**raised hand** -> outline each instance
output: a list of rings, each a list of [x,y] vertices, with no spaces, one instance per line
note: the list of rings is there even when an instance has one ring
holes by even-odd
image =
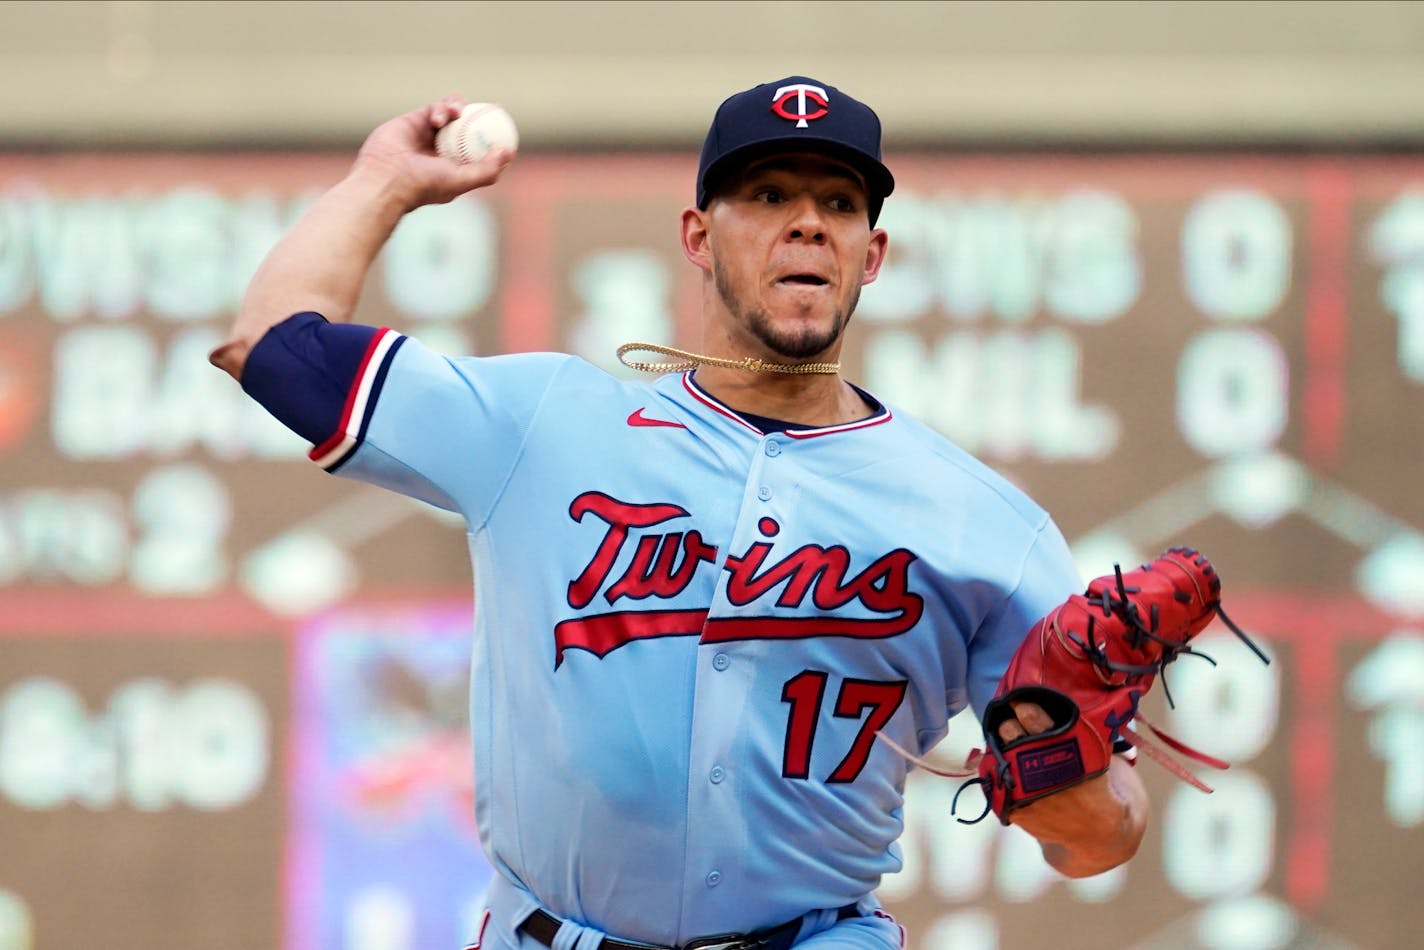
[[[459,164],[436,154],[434,142],[436,132],[459,115],[466,101],[458,95],[448,95],[427,105],[386,121],[371,132],[359,150],[353,171],[385,178],[406,209],[448,202],[465,193],[494,183],[515,156],[508,149],[495,149],[475,163]]]

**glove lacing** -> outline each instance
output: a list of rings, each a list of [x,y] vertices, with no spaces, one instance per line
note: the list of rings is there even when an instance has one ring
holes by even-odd
[[[1120,564],[1114,564],[1116,596],[1107,588],[1086,600],[1102,609],[1104,617],[1118,616],[1126,623],[1129,646],[1138,651],[1148,640],[1161,647],[1161,657],[1148,664],[1129,664],[1109,658],[1106,645],[1095,638],[1095,619],[1089,615],[1085,639],[1069,631],[1064,635],[1081,649],[1106,683],[1116,674],[1129,677],[1122,685],[1127,685],[1135,678],[1151,675],[1160,679],[1169,708],[1176,709],[1166,677],[1166,667],[1182,655],[1201,657],[1215,667],[1219,664],[1208,654],[1194,649],[1185,641],[1168,640],[1158,634],[1160,619],[1157,604],[1150,605],[1147,622],[1143,621],[1140,608],[1128,595],[1141,593],[1141,588],[1125,586]],[[1109,738],[1127,745],[1127,751],[1141,750],[1175,777],[1204,792],[1213,792],[1165,749],[1170,749],[1205,766],[1225,770],[1230,764],[1191,747],[1154,726],[1135,707]],[[908,752],[881,731],[877,733],[893,749],[915,765],[943,777],[964,778],[951,801],[951,813],[960,824],[976,824],[991,812],[989,792],[985,789],[985,808],[972,820],[956,816],[959,796],[970,786],[988,786],[988,779],[977,774],[982,757],[992,751],[998,761],[997,778],[1001,785],[1012,788],[1013,780],[1008,762],[996,749],[971,751],[962,770],[939,768]],[[1270,659],[1224,611],[1219,598],[1205,604],[1264,664],[1270,664]],[[1186,591],[1176,590],[1174,596],[1180,603],[1190,604],[1193,598]],[[1139,721],[1153,738],[1128,726]]]

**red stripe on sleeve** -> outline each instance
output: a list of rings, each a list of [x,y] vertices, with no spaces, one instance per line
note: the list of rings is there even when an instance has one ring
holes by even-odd
[[[387,333],[391,332],[390,327],[381,327],[372,337],[364,353],[361,361],[350,385],[340,420],[336,430],[329,438],[313,448],[308,454],[310,458],[317,459],[331,451],[345,438],[357,395],[360,389],[375,351]]]

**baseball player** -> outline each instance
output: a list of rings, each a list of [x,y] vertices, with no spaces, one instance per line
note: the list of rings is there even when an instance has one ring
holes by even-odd
[[[211,360],[313,447],[309,456],[325,469],[420,498],[464,516],[475,575],[476,603],[470,709],[480,841],[496,872],[476,945],[525,950],[897,948],[904,936],[872,895],[882,875],[897,871],[907,757],[928,752],[966,706],[983,715],[1027,630],[1082,586],[1061,534],[1046,513],[1001,477],[922,424],[841,377],[836,360],[861,288],[877,278],[889,241],[875,221],[895,182],[881,160],[880,123],[872,109],[826,83],[798,75],[732,95],[717,109],[702,150],[693,203],[680,214],[681,251],[703,280],[701,345],[677,371],[623,382],[572,356],[546,353],[451,359],[395,330],[349,324],[365,274],[404,213],[495,183],[513,155],[498,151],[465,166],[435,156],[432,137],[463,105],[453,96],[384,123],[367,138],[350,171],[286,235],[256,272],[228,340]],[[1104,871],[1132,856],[1145,829],[1146,794],[1130,768],[1116,756],[1110,764],[1013,813],[1055,867],[1075,877]],[[1057,727],[1039,703],[1017,702],[996,718],[1003,744]]]

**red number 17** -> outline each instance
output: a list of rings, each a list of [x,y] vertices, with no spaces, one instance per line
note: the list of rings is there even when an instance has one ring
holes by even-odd
[[[842,783],[854,781],[865,766],[877,732],[887,724],[904,698],[908,681],[874,681],[847,678],[843,681],[832,714],[841,718],[859,718],[870,708],[848,752],[826,780],[830,783]],[[815,670],[805,670],[785,682],[781,699],[790,706],[784,751],[782,775],[787,778],[808,779],[812,748],[818,728],[822,703],[829,674]]]

